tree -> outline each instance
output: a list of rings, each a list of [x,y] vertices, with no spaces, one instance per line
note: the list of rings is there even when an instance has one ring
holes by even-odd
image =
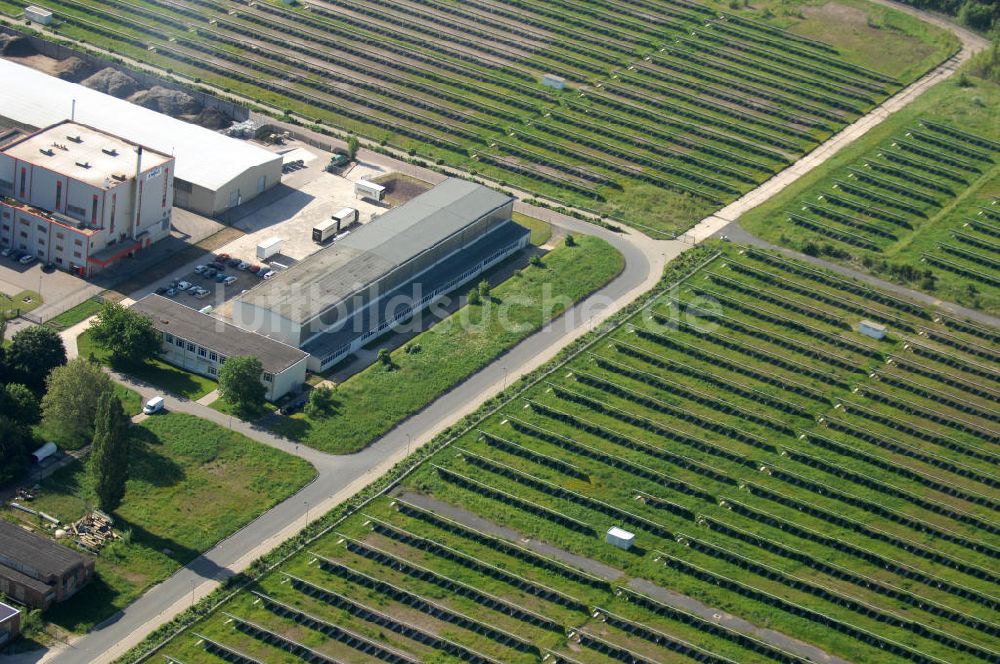
[[[76,358],[65,365],[54,369],[47,380],[47,391],[42,400],[43,421],[48,428],[57,433],[64,444],[73,447],[83,446],[93,438],[94,422],[98,400],[102,395],[113,391],[112,381],[99,366],[91,363],[82,358]]]
[[[14,383],[5,385],[0,392],[0,413],[18,424],[25,426],[32,426],[38,423],[41,419],[40,403],[34,392],[25,385]]]
[[[474,288],[469,291],[467,298],[468,305],[479,306],[482,302],[482,297],[478,288]]]
[[[152,320],[118,303],[105,302],[90,329],[91,337],[96,345],[110,352],[113,360],[140,363],[156,355],[161,347],[160,333],[153,327]]]
[[[26,464],[29,450],[32,442],[32,436],[29,428],[16,422],[12,419],[0,414],[0,484],[7,482],[17,476]]]
[[[348,159],[353,162],[356,158],[360,145],[358,138],[354,134],[350,134],[347,140]]]
[[[570,247],[576,246],[576,242],[575,237],[571,234],[567,234],[565,238],[565,246]]]
[[[477,287],[480,295],[484,300],[490,298],[491,286],[487,279],[482,279],[479,283]]]
[[[320,386],[311,391],[308,401],[304,409],[305,414],[312,419],[319,419],[329,414],[335,408],[334,390],[326,386]]]
[[[31,326],[20,331],[13,336],[7,359],[11,374],[12,382],[22,383],[38,393],[44,388],[46,379],[53,369],[66,363],[66,351],[61,337],[51,328],[40,326]]]
[[[266,389],[260,380],[263,373],[263,366],[258,358],[251,356],[236,356],[228,358],[218,371],[219,391],[224,401],[233,406],[240,412],[248,413],[262,406],[266,397]]]
[[[124,497],[128,472],[128,421],[119,398],[112,392],[103,393],[98,401],[95,422],[95,431],[90,458],[90,467],[94,482],[94,487],[100,509],[110,513],[119,507]]]
[[[377,361],[388,371],[393,369],[393,362],[390,353],[387,349],[383,348],[378,351],[377,356]]]

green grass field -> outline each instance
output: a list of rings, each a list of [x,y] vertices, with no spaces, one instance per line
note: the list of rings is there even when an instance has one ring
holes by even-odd
[[[541,246],[547,243],[552,236],[552,228],[549,223],[514,211],[512,218],[515,222],[531,231],[531,236],[530,241],[533,246]]]
[[[561,0],[557,5],[505,1],[485,14],[478,8],[436,0],[413,4],[410,0],[388,0],[377,8],[361,3],[305,9],[272,1],[248,6],[227,0],[179,0],[168,5],[141,0],[50,0],[60,19],[58,35],[126,55],[228,93],[246,96],[306,125],[356,133],[426,163],[453,167],[549,198],[553,203],[587,208],[664,238],[682,232],[714,209],[741,196],[955,51],[957,44],[948,32],[919,22],[895,10],[852,0],[822,4],[770,0],[742,8],[658,0],[615,6]],[[567,88],[556,91],[540,83],[546,72],[564,77]],[[338,90],[344,84],[358,91],[346,101]]]
[[[116,527],[124,538],[104,548],[97,557],[97,578],[76,596],[46,613],[45,620],[72,632],[83,632],[135,600],[143,592],[276,503],[298,490],[315,475],[310,464],[259,444],[242,435],[186,414],[169,413],[152,417],[132,429],[128,486],[123,506],[114,514]],[[31,506],[67,522],[75,521],[96,504],[86,463],[76,463],[61,470],[41,483],[41,492]]]
[[[100,311],[102,303],[100,300],[91,298],[71,308],[46,322],[48,326],[58,330],[63,330],[79,323],[96,314]]]
[[[373,499],[166,645],[157,655],[197,664],[238,652],[261,661],[277,661],[306,647],[337,661],[396,655],[419,661],[576,661],[704,661],[749,663],[817,661],[829,653],[849,661],[966,663],[991,659],[995,497],[996,371],[980,358],[999,355],[1000,332],[958,319],[769,252],[721,244],[716,257],[691,275],[674,271],[648,305],[539,379],[508,394],[509,402],[432,455],[388,494]],[[636,545],[627,552],[604,543],[605,532],[612,524],[636,533]],[[862,317],[885,322],[889,333],[879,341],[856,331]],[[715,619],[720,612],[747,620],[751,626]]]
[[[8,319],[16,317],[19,312],[28,312],[32,311],[41,305],[43,301],[39,293],[34,291],[24,290],[12,296],[0,293],[0,316]]]
[[[348,453],[358,450],[487,364],[575,302],[616,276],[623,266],[622,256],[607,243],[597,238],[586,236],[578,239],[575,247],[560,246],[544,256],[542,267],[529,266],[492,290],[492,300],[481,306],[466,306],[413,339],[409,345],[420,347],[420,352],[408,353],[402,348],[391,353],[395,369],[388,371],[380,365],[373,365],[336,387],[337,408],[327,417],[315,421],[301,413],[277,419],[274,428],[278,433],[330,453]]]
[[[992,313],[1000,312],[1000,249],[995,236],[1000,230],[1000,212],[995,201],[1000,197],[1000,146],[991,151],[939,134],[931,135],[962,150],[990,153],[987,161],[978,161],[964,154],[953,154],[937,143],[918,144],[906,136],[915,129],[927,134],[920,123],[928,120],[1000,144],[1000,129],[995,110],[1000,104],[1000,85],[970,76],[959,75],[937,85],[820,167],[739,220],[748,231],[768,241],[803,250],[810,243],[819,246],[825,257],[931,293],[938,297]],[[789,212],[803,216],[803,206],[833,192],[833,185],[851,177],[851,169],[867,169],[865,162],[884,169],[890,159],[905,159],[897,174],[911,178],[909,182],[894,174],[875,173],[885,184],[899,189],[887,191],[892,200],[910,200],[905,191],[936,201],[932,204],[918,198],[916,213],[881,202],[872,203],[877,210],[850,212],[852,228],[822,220],[824,231],[790,222]],[[890,212],[895,226],[878,217],[880,210]],[[919,148],[920,152],[900,151],[899,142]],[[864,203],[847,191],[840,196],[849,201]],[[933,281],[925,280],[925,270],[931,270]],[[912,268],[913,274],[899,271],[901,267]],[[943,258],[949,262],[940,264],[931,261]],[[963,254],[945,253],[950,248]]]
[[[77,337],[78,352],[81,357],[88,358],[92,355],[101,363],[123,373],[127,374],[176,396],[192,400],[197,400],[217,388],[217,383],[209,378],[189,372],[157,359],[150,360],[140,365],[130,364],[116,364],[112,362],[108,353],[93,344],[89,331],[86,331]]]

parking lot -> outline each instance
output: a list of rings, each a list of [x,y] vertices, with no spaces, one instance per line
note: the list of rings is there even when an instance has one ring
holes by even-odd
[[[228,315],[226,301],[259,284],[267,273],[289,267],[331,244],[320,245],[312,241],[312,227],[347,206],[359,210],[358,223],[367,223],[387,209],[387,205],[359,199],[354,194],[354,183],[359,180],[375,178],[388,172],[376,166],[360,163],[341,175],[328,174],[324,169],[331,155],[318,150],[292,143],[284,153],[287,170],[281,181],[287,186],[287,194],[253,210],[243,217],[232,222],[232,226],[247,234],[219,248],[216,252],[176,270],[166,279],[150,285],[146,292],[156,292],[198,310],[208,307],[218,315]],[[267,259],[258,259],[256,251],[258,244],[273,237],[281,238],[280,251]]]

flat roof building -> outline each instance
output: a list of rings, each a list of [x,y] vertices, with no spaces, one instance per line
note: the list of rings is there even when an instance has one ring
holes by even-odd
[[[156,294],[150,294],[132,305],[135,311],[150,318],[154,326],[162,335],[161,357],[166,361],[187,370],[217,379],[218,368],[230,357],[250,355],[258,358],[264,367],[261,381],[267,389],[267,400],[274,401],[301,387],[305,379],[308,354],[297,348],[240,328]]]
[[[30,532],[17,525],[0,519],[0,593],[33,608],[47,609],[52,603],[64,601],[73,595],[90,580],[94,572],[94,560],[67,547]]]
[[[16,608],[0,602],[0,648],[17,638],[20,633],[21,611]]]
[[[176,187],[173,193],[176,206],[212,216],[251,199],[280,182],[282,156],[263,148],[169,116],[10,61],[0,58],[0,76],[5,92],[0,95],[0,115],[22,125],[33,127],[46,127],[70,118],[75,104],[74,120],[176,158]]]
[[[310,369],[324,370],[376,336],[523,247],[528,243],[529,232],[512,222],[513,199],[479,184],[451,178],[399,207],[393,209],[239,297],[233,304],[233,317],[237,324],[310,352]]]
[[[6,144],[0,150],[0,245],[24,251],[43,261],[83,276],[90,276],[168,236],[170,232],[174,181],[174,158],[168,155],[78,122],[63,121]]]

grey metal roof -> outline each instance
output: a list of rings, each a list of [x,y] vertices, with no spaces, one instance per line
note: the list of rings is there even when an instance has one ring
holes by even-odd
[[[149,317],[156,329],[195,343],[228,357],[251,355],[260,359],[265,372],[276,374],[305,359],[308,354],[296,348],[241,328],[190,308],[162,296],[150,294],[133,304],[134,310]]]
[[[239,298],[244,302],[273,312],[289,320],[304,323],[325,312],[390,272],[434,247],[484,216],[508,203],[510,197],[478,184],[455,178],[450,178],[403,205],[388,211],[374,220],[258,286]]]
[[[12,617],[17,615],[20,611],[16,608],[6,604],[0,602],[0,624]]]
[[[46,578],[50,575],[59,576],[85,563],[88,559],[81,554],[46,538],[29,532],[17,525],[5,520],[0,519],[0,565],[7,567],[33,578]]]

